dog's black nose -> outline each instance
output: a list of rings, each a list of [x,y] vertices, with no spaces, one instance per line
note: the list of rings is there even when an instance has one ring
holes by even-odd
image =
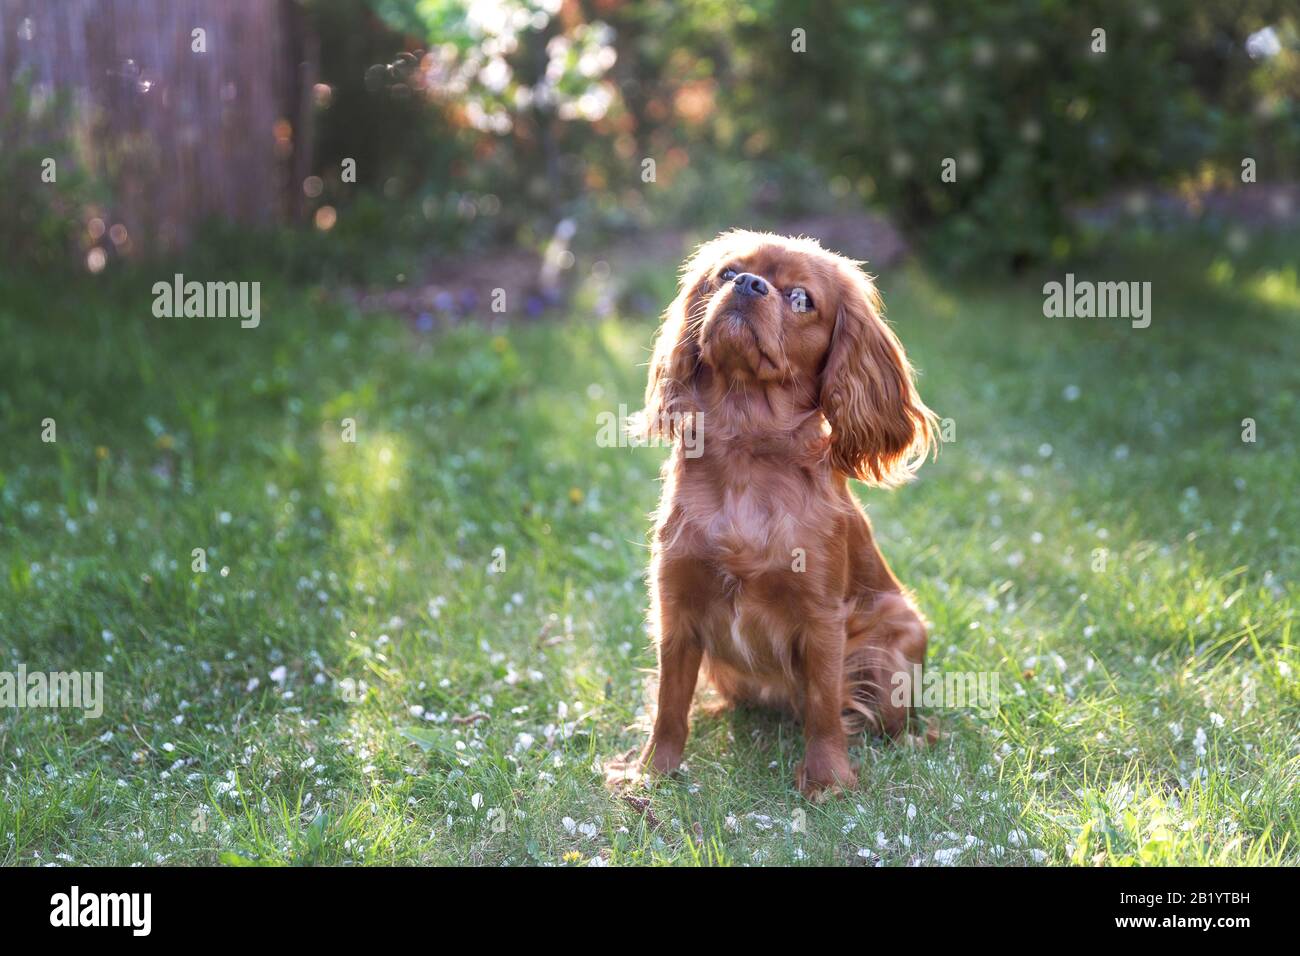
[[[741,295],[762,296],[767,294],[769,287],[765,281],[758,276],[748,273],[743,273],[736,276],[734,280],[736,291]]]

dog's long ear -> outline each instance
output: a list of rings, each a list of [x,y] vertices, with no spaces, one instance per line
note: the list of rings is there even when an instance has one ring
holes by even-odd
[[[642,423],[647,436],[672,440],[678,432],[683,415],[696,411],[691,392],[691,385],[698,368],[700,356],[698,333],[704,310],[703,286],[708,276],[700,264],[703,257],[701,249],[685,266],[678,294],[666,310],[657,336],[649,369]]]
[[[838,471],[872,484],[889,487],[909,480],[931,449],[936,448],[937,416],[922,402],[914,384],[914,374],[898,339],[882,317],[881,301],[873,283],[857,269],[846,266],[841,281],[841,302],[822,379],[820,405],[831,427],[830,461]]]

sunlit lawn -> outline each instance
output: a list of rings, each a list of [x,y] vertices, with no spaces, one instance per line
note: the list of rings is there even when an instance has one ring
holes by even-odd
[[[566,319],[424,336],[397,320],[359,317],[302,288],[264,287],[261,327],[243,331],[236,320],[153,319],[148,291],[155,277],[52,285],[10,278],[0,292],[0,670],[103,670],[107,700],[100,720],[58,710],[0,712],[0,863],[596,863],[1079,864],[1300,862],[1300,652],[1297,648],[1300,312],[1292,244],[1231,256],[1165,244],[1091,268],[1102,278],[1153,281],[1153,324],[1042,317],[1042,276],[969,287],[911,268],[886,273],[880,283],[931,405],[955,422],[956,438],[912,487],[865,494],[884,551],[933,623],[931,662],[941,670],[997,672],[1000,712],[938,711],[945,737],[928,752],[863,741],[860,791],[816,806],[791,786],[802,746],[798,725],[757,711],[696,717],[682,778],[659,784],[645,807],[607,793],[599,764],[640,742],[650,652],[644,633],[646,531],[663,450],[598,447],[598,413],[638,407],[654,318],[594,317],[588,290]],[[645,265],[666,302],[676,263]],[[57,443],[41,442],[43,418],[56,419]],[[206,548],[207,572],[192,571],[193,549]],[[356,420],[356,443],[342,441],[345,418]],[[1240,439],[1248,416],[1259,440]]]

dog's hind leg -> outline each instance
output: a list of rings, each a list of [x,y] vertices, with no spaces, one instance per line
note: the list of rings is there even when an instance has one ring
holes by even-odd
[[[845,697],[841,716],[846,732],[851,735],[867,730],[898,739],[907,731],[913,700],[913,687],[923,665],[928,642],[925,622],[902,592],[889,591],[865,599],[847,619],[845,655]],[[927,741],[933,742],[935,730],[927,732]]]

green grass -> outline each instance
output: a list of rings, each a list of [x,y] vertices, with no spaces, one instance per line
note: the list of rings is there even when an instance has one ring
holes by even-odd
[[[569,320],[422,336],[398,321],[354,315],[305,288],[265,285],[261,328],[241,331],[236,320],[152,319],[149,277],[48,284],[9,277],[0,293],[0,669],[103,670],[107,702],[100,720],[62,709],[0,711],[0,864],[266,863],[645,864],[927,864],[956,846],[961,864],[1232,864],[1300,862],[1300,658],[1296,630],[1300,467],[1296,436],[1300,325],[1292,243],[1234,258],[1192,241],[1097,263],[1094,277],[1153,280],[1153,326],[1133,331],[1124,320],[1043,319],[1041,281],[950,284],[915,268],[889,272],[880,283],[931,405],[955,422],[956,438],[910,487],[864,494],[884,551],[933,623],[930,663],[942,670],[996,672],[1003,698],[997,715],[939,711],[945,737],[929,751],[860,741],[861,789],[823,804],[805,803],[791,783],[803,747],[797,723],[755,711],[696,717],[682,776],[654,788],[647,813],[605,791],[599,763],[640,743],[651,653],[644,631],[646,536],[663,450],[598,448],[596,415],[639,402],[653,319],[596,316],[587,292]],[[643,271],[666,302],[675,262]],[[341,419],[357,420],[357,443],[341,442]],[[45,417],[57,420],[57,443],[39,440]],[[1244,417],[1256,419],[1258,442],[1240,441]],[[206,548],[207,573],[191,571],[192,549]]]

